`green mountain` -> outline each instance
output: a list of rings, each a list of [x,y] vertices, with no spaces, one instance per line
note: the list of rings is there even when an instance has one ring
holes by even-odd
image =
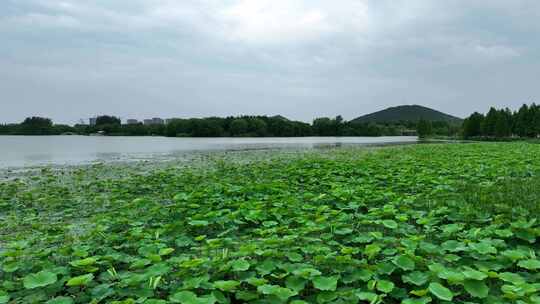
[[[384,110],[362,116],[352,120],[352,122],[361,123],[367,123],[371,122],[376,123],[390,123],[404,121],[416,122],[422,119],[433,121],[441,121],[458,124],[462,122],[462,118],[455,117],[423,106],[415,105],[405,105],[401,106],[391,107]]]

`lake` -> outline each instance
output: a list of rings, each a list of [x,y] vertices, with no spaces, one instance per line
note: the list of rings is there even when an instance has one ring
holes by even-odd
[[[268,138],[177,138],[155,137],[120,137],[90,136],[0,136],[0,168],[9,168],[32,167],[46,165],[74,165],[103,162],[131,161],[173,158],[191,152],[253,150],[278,149],[309,149],[339,146],[401,144],[418,142],[416,137],[322,137]]]

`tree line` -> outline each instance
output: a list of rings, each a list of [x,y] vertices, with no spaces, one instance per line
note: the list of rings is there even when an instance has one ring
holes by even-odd
[[[531,105],[523,104],[519,110],[512,112],[509,108],[501,109],[497,109],[492,106],[486,115],[476,112],[464,120],[463,127],[463,137],[467,139],[488,139],[517,138],[536,138],[540,136],[540,106],[533,103]]]
[[[0,135],[54,135],[69,134],[88,135],[95,134],[131,136],[157,136],[180,137],[292,137],[319,136],[389,136],[414,135],[419,123],[405,121],[394,123],[360,123],[352,121],[346,121],[340,116],[333,118],[324,117],[315,119],[311,124],[299,121],[293,121],[280,116],[245,116],[220,118],[220,117],[180,119],[170,119],[166,124],[146,125],[141,123],[135,124],[122,124],[120,119],[113,116],[106,115],[97,117],[95,125],[84,125],[80,124],[73,126],[54,124],[51,119],[39,117],[29,117],[19,124],[0,125]],[[444,122],[424,122],[430,125],[421,135],[452,135],[457,133],[456,127]]]
[[[75,132],[74,127],[68,125],[58,124],[53,124],[52,120],[48,118],[36,117],[29,117],[19,124],[0,124],[0,135],[59,135],[68,133]]]

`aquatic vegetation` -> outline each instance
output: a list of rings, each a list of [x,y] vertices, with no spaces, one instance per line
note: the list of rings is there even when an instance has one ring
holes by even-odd
[[[209,158],[206,166],[159,166],[148,172],[127,168],[103,165],[63,171],[47,170],[29,177],[0,182],[0,303],[202,303],[504,303],[540,303],[539,225],[537,218],[540,190],[536,187],[540,165],[540,145],[517,143],[484,143],[456,145],[424,145],[378,149],[337,149],[294,154],[278,152],[270,159],[251,161],[243,153],[239,160]]]

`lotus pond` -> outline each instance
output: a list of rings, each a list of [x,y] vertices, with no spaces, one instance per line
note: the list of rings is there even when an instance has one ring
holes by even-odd
[[[100,165],[41,171],[0,182],[0,303],[36,303],[59,304],[82,303],[152,304],[179,303],[191,304],[238,303],[392,303],[414,304],[431,303],[540,303],[540,224],[537,220],[540,203],[540,145],[521,143],[483,143],[479,144],[444,144],[368,149],[347,148],[293,153],[219,155],[191,165],[173,163],[152,167]]]

